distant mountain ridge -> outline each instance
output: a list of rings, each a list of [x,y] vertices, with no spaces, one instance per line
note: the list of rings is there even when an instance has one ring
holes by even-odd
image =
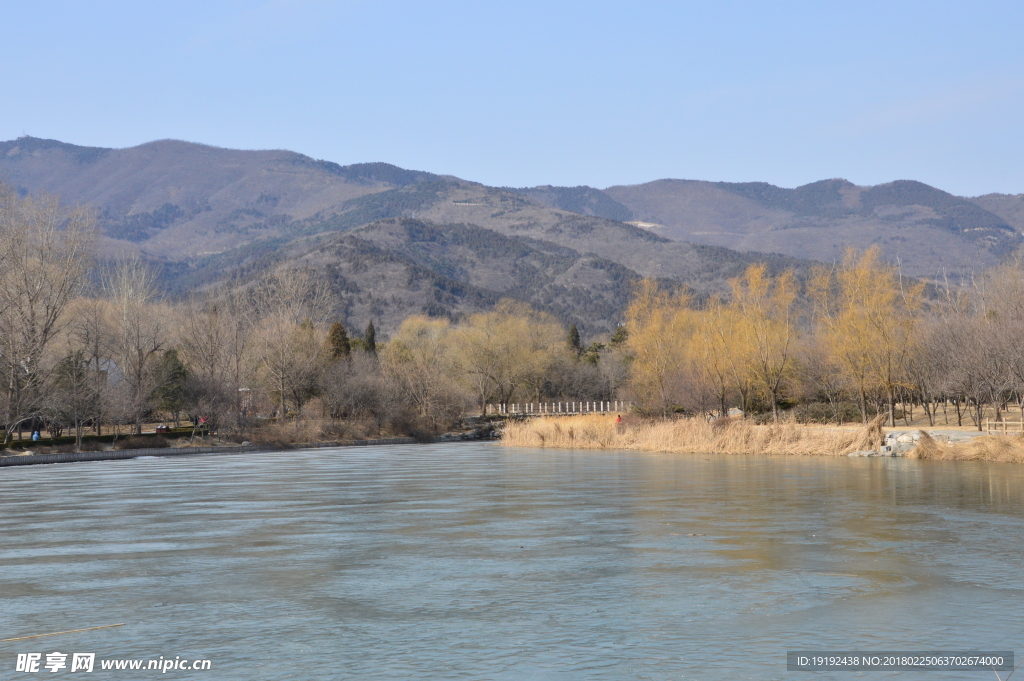
[[[898,181],[865,188],[840,179],[817,181],[791,190],[764,183],[737,183],[661,180],[641,185],[614,187],[603,190],[656,232],[672,239],[714,244],[740,250],[774,251],[797,257],[828,261],[838,259],[847,246],[864,248],[878,243],[890,258],[898,257],[909,272],[921,276],[935,276],[938,272],[989,266],[1021,245],[1024,220],[1007,220],[1004,203],[990,197],[963,199],[916,181]],[[1017,196],[1009,201],[1023,204]]]
[[[995,264],[1024,242],[1024,197],[993,194],[968,200],[909,179],[865,188],[837,178],[788,189],[761,182],[735,183],[664,179],[632,186],[497,188],[457,178],[380,163],[341,165],[282,150],[239,151],[165,139],[126,149],[107,149],[25,137],[0,143],[0,179],[24,192],[50,191],[68,202],[95,205],[104,231],[100,253],[138,252],[158,265],[169,290],[243,283],[263,270],[290,263],[316,266],[332,279],[338,314],[359,327],[372,317],[390,326],[412,312],[451,317],[486,308],[502,295],[523,299],[594,332],[613,329],[636,278],[650,276],[685,283],[699,293],[722,289],[726,280],[754,261],[806,270],[811,261],[835,261],[848,246],[881,245],[886,258],[899,260],[909,274],[927,277],[958,276]]]
[[[546,185],[532,188],[520,188],[511,190],[553,207],[586,215],[621,221],[629,221],[633,219],[633,212],[627,207],[600,190],[588,186],[560,187]]]

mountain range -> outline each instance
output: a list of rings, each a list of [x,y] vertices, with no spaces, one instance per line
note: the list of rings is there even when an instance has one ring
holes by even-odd
[[[26,193],[48,190],[66,202],[90,204],[97,210],[103,234],[98,248],[101,258],[135,252],[158,266],[165,289],[172,294],[219,286],[242,286],[268,268],[295,265],[314,267],[330,282],[337,318],[358,329],[371,319],[386,333],[412,312],[453,317],[488,308],[503,296],[525,300],[594,335],[612,330],[620,318],[635,280],[647,276],[685,283],[699,296],[717,290],[752,262],[766,261],[772,269],[806,270],[816,261],[835,262],[848,246],[880,245],[886,258],[900,262],[906,273],[923,278],[959,278],[994,264],[1015,251],[1024,239],[1024,196],[996,194],[966,199],[909,179],[865,188],[837,178],[788,189],[764,183],[733,183],[665,179],[632,186],[502,188],[377,162],[342,166],[288,151],[241,151],[165,139],[126,149],[88,147],[29,137],[0,143],[0,180]]]

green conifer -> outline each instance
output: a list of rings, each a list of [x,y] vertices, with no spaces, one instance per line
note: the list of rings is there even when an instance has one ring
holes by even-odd
[[[567,341],[570,349],[578,359],[584,350],[578,329],[575,323],[570,326]]]
[[[172,348],[164,352],[155,365],[155,388],[150,396],[163,410],[173,413],[176,425],[181,412],[185,407],[187,384],[189,373],[186,367],[179,357],[177,350]]]
[[[327,340],[328,350],[330,352],[332,360],[346,359],[350,356],[351,348],[350,342],[345,327],[339,322],[334,322],[329,329]]]
[[[611,346],[620,346],[628,340],[628,332],[626,326],[623,324],[617,327],[610,340]]]
[[[367,352],[376,354],[375,328],[371,319],[364,334],[364,345]]]

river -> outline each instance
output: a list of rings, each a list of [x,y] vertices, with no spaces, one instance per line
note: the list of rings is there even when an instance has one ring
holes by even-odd
[[[100,658],[209,659],[211,672],[169,670],[166,678],[251,679],[690,679],[897,678],[890,672],[787,673],[786,650],[1012,650],[1024,640],[1024,465],[875,459],[704,456],[521,449],[466,442],[0,468],[0,639],[124,622],[125,626],[0,644],[0,678],[14,677],[16,653],[93,652]],[[926,679],[995,679],[990,672],[924,673]],[[101,672],[88,678],[153,678],[154,672]]]

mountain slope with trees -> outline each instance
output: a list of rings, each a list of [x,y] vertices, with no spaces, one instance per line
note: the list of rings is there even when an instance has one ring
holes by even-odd
[[[882,246],[881,257],[917,277],[954,279],[995,264],[1017,248],[1024,225],[1024,199],[994,194],[969,201],[917,182],[904,181],[863,188],[842,180],[827,180],[788,190],[764,183],[732,183],[667,180],[603,190],[587,187],[496,188],[465,180],[376,162],[343,166],[287,151],[240,151],[164,139],[124,150],[84,147],[27,136],[0,144],[0,176],[21,195],[55,192],[65,205],[90,205],[97,213],[99,257],[114,259],[136,253],[155,267],[161,287],[174,295],[242,287],[260,274],[297,265],[312,267],[332,282],[330,305],[345,323],[361,329],[373,318],[388,335],[406,315],[416,313],[455,318],[491,307],[503,296],[525,301],[588,333],[609,332],[620,320],[633,283],[642,276],[689,286],[698,298],[726,289],[726,282],[754,262],[766,262],[773,273],[790,267],[806,274],[809,260],[839,261],[847,247]]]
[[[300,268],[314,273],[329,285],[329,304],[335,316],[349,326],[359,327],[372,318],[388,334],[411,314],[456,319],[492,308],[502,297],[523,301],[568,323],[575,323],[589,335],[614,332],[638,280],[659,270],[657,261],[641,272],[593,252],[580,252],[554,241],[519,235],[507,235],[470,224],[441,224],[413,218],[389,218],[352,231],[322,233],[293,240],[262,252],[246,251],[250,258],[230,261],[231,253],[213,256],[190,267],[167,272],[165,282],[181,295],[190,290],[240,290],[275,271]],[[761,258],[776,272],[791,266],[806,273],[807,262],[773,256],[759,256],[658,240],[667,251],[662,257],[674,276],[659,277],[667,286],[685,281],[701,296],[725,288],[726,280]],[[644,235],[643,246],[652,236]]]

